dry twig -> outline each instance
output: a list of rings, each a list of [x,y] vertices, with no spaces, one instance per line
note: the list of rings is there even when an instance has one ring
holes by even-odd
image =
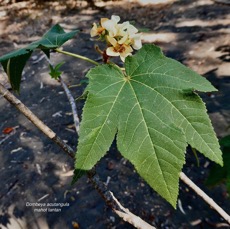
[[[80,123],[77,111],[77,107],[76,106],[75,101],[71,93],[66,84],[60,76],[59,79],[64,90],[66,94],[72,109],[74,124],[77,134],[79,134],[79,125]]]
[[[230,217],[216,202],[212,199],[203,191],[193,182],[182,172],[180,174],[180,179],[196,192],[203,200],[207,203],[216,211],[230,224]]]

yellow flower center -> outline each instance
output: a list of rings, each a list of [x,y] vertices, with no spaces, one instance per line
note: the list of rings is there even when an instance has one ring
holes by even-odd
[[[114,46],[114,50],[117,52],[121,53],[125,52],[126,48],[124,45],[120,45],[118,44],[115,48]]]

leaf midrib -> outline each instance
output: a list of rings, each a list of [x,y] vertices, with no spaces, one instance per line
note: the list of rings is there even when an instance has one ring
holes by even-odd
[[[132,85],[130,81],[131,81],[130,79],[129,83],[130,87],[133,92],[134,96],[135,97],[142,116],[143,120],[148,136],[148,137],[150,140],[152,147],[154,150],[154,152],[157,158],[156,162],[157,162],[159,169],[161,172],[164,179],[163,180],[165,184],[165,186],[167,189],[167,191],[169,195],[171,198],[172,200],[173,198],[166,182],[166,180],[163,172],[159,163],[159,159],[156,152],[155,147],[152,141],[151,136],[149,132],[149,129],[145,119],[144,115],[142,111],[142,109],[140,105],[140,103],[136,94],[135,90]]]

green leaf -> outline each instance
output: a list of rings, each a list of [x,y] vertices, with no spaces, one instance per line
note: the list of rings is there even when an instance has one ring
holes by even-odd
[[[19,87],[21,80],[22,73],[25,65],[27,61],[30,57],[32,53],[32,51],[19,56],[21,57],[20,58],[16,57],[13,57],[9,59],[7,59],[1,62],[5,72],[7,73],[9,81],[11,84],[12,89],[16,91],[19,91]]]
[[[25,65],[27,61],[31,55],[34,50],[38,48],[41,49],[49,58],[49,50],[51,49],[55,49],[59,47],[74,36],[77,32],[78,31],[73,31],[66,33],[60,25],[57,24],[54,26],[46,33],[44,35],[41,39],[32,43],[25,47],[15,51],[9,53],[1,57],[0,56],[0,61],[4,69],[4,70],[7,74],[13,90],[18,91],[19,91],[21,79],[21,75]]]
[[[58,70],[60,69],[60,67],[66,62],[62,62],[58,64],[54,67],[51,65],[49,65],[50,70],[49,75],[50,73],[51,78],[53,78],[57,80],[60,76],[62,72]]]
[[[134,165],[137,171],[148,183],[155,190],[175,207],[177,202],[179,174],[185,162],[185,152],[187,144],[189,144],[215,162],[222,164],[221,151],[203,102],[194,90],[205,91],[212,91],[216,90],[207,80],[176,61],[165,57],[159,48],[153,45],[145,45],[136,55],[126,58],[125,65],[126,75],[116,65],[102,65],[91,70],[87,75],[89,80],[87,101],[83,110],[75,168],[75,180],[81,176],[84,172],[90,170],[108,150],[117,133],[117,145],[122,155]]]

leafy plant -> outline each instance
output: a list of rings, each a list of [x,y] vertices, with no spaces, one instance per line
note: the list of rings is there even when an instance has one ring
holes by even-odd
[[[144,45],[141,49],[140,36],[130,23],[117,24],[119,18],[115,16],[110,20],[104,20],[102,24],[98,26],[94,23],[94,35],[99,35],[106,40],[108,47],[102,54],[105,64],[100,64],[90,59],[56,49],[75,35],[77,31],[66,33],[59,25],[55,26],[44,35],[42,39],[31,44],[24,48],[1,57],[0,61],[9,79],[14,90],[19,91],[22,71],[26,62],[35,48],[40,48],[49,58],[49,51],[52,50],[87,60],[100,66],[91,69],[87,75],[89,82],[87,89],[87,97],[83,112],[76,157],[74,181],[91,169],[105,154],[109,149],[112,141],[116,138],[118,148],[123,156],[129,160],[135,167],[137,171],[146,181],[150,186],[175,207],[178,194],[178,185],[179,175],[185,162],[185,151],[188,144],[216,163],[222,165],[222,158],[219,144],[206,111],[205,105],[202,101],[197,92],[205,92],[216,91],[209,81],[178,62],[164,56],[159,47],[152,45]],[[124,69],[109,61],[111,56],[119,56],[125,61]],[[59,77],[59,65],[51,69],[52,77]],[[135,55],[130,56],[133,49],[140,49]]]
[[[151,45],[145,45],[135,56],[125,58],[125,71],[121,71],[116,65],[112,64],[99,66],[91,70],[87,75],[89,79],[88,94],[82,117],[76,162],[75,178],[80,177],[84,171],[91,169],[108,150],[116,134],[118,148],[124,157],[131,161],[140,175],[161,195],[175,207],[178,193],[178,184],[179,174],[185,161],[185,152],[187,143],[210,159],[222,165],[221,153],[219,145],[202,101],[195,91],[212,91],[216,90],[208,81],[176,61],[165,57],[157,46]]]

